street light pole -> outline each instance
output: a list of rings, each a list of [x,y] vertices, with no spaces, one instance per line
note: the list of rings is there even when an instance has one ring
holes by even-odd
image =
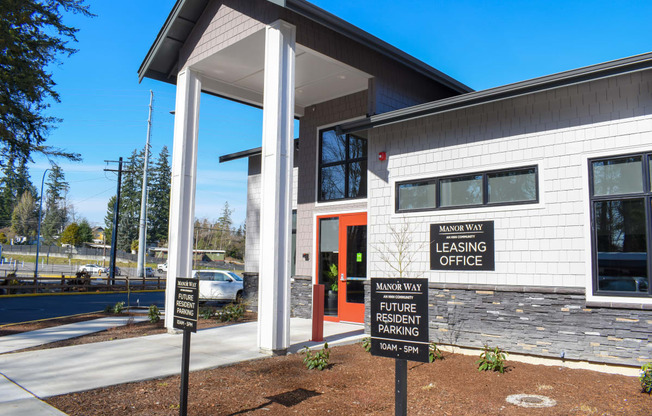
[[[41,220],[42,212],[43,195],[44,183],[45,176],[47,171],[51,169],[47,168],[43,174],[41,187],[40,200],[38,217],[37,234],[36,260],[35,264],[34,279],[38,278],[38,263],[39,259],[40,239]]]

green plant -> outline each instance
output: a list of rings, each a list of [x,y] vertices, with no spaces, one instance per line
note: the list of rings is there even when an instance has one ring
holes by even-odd
[[[208,306],[204,306],[199,310],[199,314],[202,318],[207,320],[208,319],[212,318],[214,314],[214,308]]]
[[[224,306],[221,311],[218,315],[218,319],[222,322],[229,322],[236,321],[242,318],[246,312],[246,308],[245,303],[233,303]]]
[[[370,352],[371,350],[371,338],[369,337],[365,337],[362,341],[362,345],[364,349],[366,352]]]
[[[109,304],[104,308],[104,313],[110,314],[113,313],[113,305]]]
[[[333,263],[326,272],[326,277],[328,280],[329,289],[332,291],[338,291],[338,282],[337,278],[338,274],[338,269],[337,264]]]
[[[319,351],[313,352],[306,346],[303,351],[305,355],[303,361],[307,368],[310,369],[324,370],[328,365],[330,355],[330,351],[326,342],[323,349]]]
[[[123,312],[124,308],[125,302],[118,302],[114,305],[113,309],[113,313],[115,314],[119,314]]]
[[[652,361],[647,363],[641,367],[641,373],[639,379],[641,384],[642,392],[652,394]]]
[[[490,348],[486,343],[484,349],[480,356],[480,360],[476,361],[479,371],[496,371],[504,374],[505,368],[505,363],[506,353],[498,347]]]
[[[445,358],[444,357],[441,351],[437,346],[435,342],[431,342],[429,346],[429,362],[431,363],[437,360],[442,360]]]
[[[150,323],[156,323],[160,321],[160,313],[159,308],[155,305],[153,304],[149,306],[148,313],[148,319]]]

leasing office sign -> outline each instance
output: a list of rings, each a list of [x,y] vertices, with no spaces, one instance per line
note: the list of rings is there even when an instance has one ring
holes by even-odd
[[[491,271],[495,270],[494,257],[494,221],[484,221],[482,222],[468,222],[437,224],[431,224],[431,270],[472,270]]]

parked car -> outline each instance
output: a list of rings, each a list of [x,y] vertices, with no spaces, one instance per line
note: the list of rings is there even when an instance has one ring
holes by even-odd
[[[167,272],[168,270],[168,264],[166,261],[165,263],[159,264],[157,264],[157,271],[160,273]]]
[[[155,277],[154,270],[150,267],[145,267],[145,277]]]
[[[84,265],[81,265],[78,270],[79,272],[88,273],[92,275],[94,274],[98,274],[99,275],[108,272],[108,268],[105,268],[100,266],[96,264],[88,264]]]
[[[221,301],[230,301],[241,302],[243,291],[243,282],[242,278],[233,272],[220,270],[194,270],[191,277],[199,279],[199,297],[200,301],[214,300]]]

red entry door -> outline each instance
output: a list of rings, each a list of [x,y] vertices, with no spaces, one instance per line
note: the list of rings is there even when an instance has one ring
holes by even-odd
[[[367,218],[366,213],[357,213],[323,216],[317,217],[317,245],[318,249],[316,270],[317,274],[317,282],[325,285],[324,315],[326,320],[335,321],[364,322],[364,284],[367,278]]]
[[[340,254],[339,261],[339,291],[338,303],[339,317],[340,321],[358,322],[364,322],[364,284],[367,278],[367,217],[365,212],[360,214],[349,214],[340,216],[339,239]]]

